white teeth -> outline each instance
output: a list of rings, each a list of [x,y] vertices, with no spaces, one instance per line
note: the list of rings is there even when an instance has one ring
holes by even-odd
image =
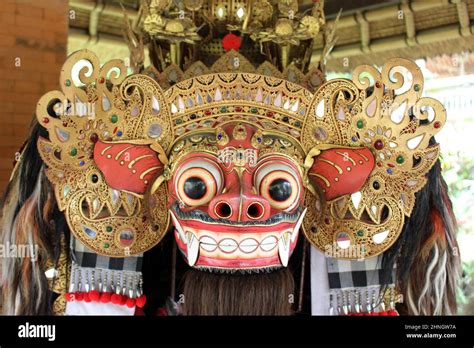
[[[289,257],[290,251],[290,232],[283,232],[279,240],[278,244],[278,248],[280,260],[283,266],[286,267],[288,264]]]
[[[274,249],[278,242],[278,239],[274,236],[272,235],[267,237],[261,242],[260,247],[263,251],[267,252],[272,250],[273,249]]]
[[[200,247],[206,251],[211,252],[213,252],[217,247],[217,242],[212,238],[208,236],[204,236],[200,238]]]
[[[303,212],[301,214],[298,221],[297,222],[292,232],[291,237],[291,242],[294,242],[299,232],[299,230],[303,221],[305,215],[307,211],[307,208],[305,208]]]
[[[258,241],[252,238],[242,240],[239,244],[239,248],[242,252],[247,253],[251,253],[256,250],[259,244]]]
[[[222,239],[219,243],[219,247],[223,252],[228,253],[234,252],[238,247],[238,245],[236,241],[232,239],[228,238],[224,238],[226,239]]]
[[[184,244],[187,244],[187,239],[183,229],[173,212],[170,209],[171,218],[172,216],[173,223],[180,237]]]
[[[194,266],[197,260],[199,252],[199,241],[193,233],[188,232],[187,256],[187,259],[189,266]]]

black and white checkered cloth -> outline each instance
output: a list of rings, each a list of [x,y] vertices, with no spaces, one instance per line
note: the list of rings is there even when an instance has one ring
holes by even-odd
[[[385,311],[384,297],[387,292],[392,298],[393,303],[395,276],[396,268],[393,269],[389,278],[383,285],[382,282],[382,261],[383,255],[360,260],[339,260],[330,257],[326,257],[329,287],[329,311],[330,315],[347,315],[348,313],[373,312]]]
[[[369,286],[373,286],[388,285],[386,284],[380,284],[380,280],[382,272],[382,259],[383,255],[382,255],[361,260],[338,260],[333,258],[327,257],[327,265],[329,284],[329,289],[338,289],[347,290],[355,288],[361,288]],[[388,284],[394,283],[395,277],[395,269],[394,269],[390,278]]]
[[[99,255],[85,246],[78,240],[71,235],[71,259],[79,266],[85,268],[92,268],[123,271],[141,272],[143,258],[143,254],[121,258],[116,258]]]

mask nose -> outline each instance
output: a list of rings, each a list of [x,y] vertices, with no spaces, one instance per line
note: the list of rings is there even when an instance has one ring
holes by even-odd
[[[218,195],[210,202],[208,214],[215,219],[225,219],[231,221],[262,221],[268,219],[270,216],[270,203],[261,197],[251,194],[242,194],[244,195],[228,193],[226,194]]]

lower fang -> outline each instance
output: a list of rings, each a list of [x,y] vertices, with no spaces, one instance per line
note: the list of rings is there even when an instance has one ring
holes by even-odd
[[[292,232],[291,237],[291,242],[294,242],[299,232],[299,230],[301,226],[305,215],[307,211],[307,208],[305,208],[303,212],[301,214]]]
[[[190,267],[194,266],[198,258],[199,250],[199,242],[195,235],[191,233],[188,234],[187,255],[187,260]]]
[[[281,263],[285,268],[288,264],[288,262],[290,254],[290,239],[291,237],[289,232],[283,232],[281,236],[278,243],[278,250]]]

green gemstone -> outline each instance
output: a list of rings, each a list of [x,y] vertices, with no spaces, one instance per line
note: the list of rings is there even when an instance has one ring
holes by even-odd
[[[364,123],[363,120],[358,120],[356,126],[357,124],[357,128],[362,129],[364,127]]]
[[[72,156],[76,156],[78,151],[77,150],[76,148],[72,148],[70,151],[70,155]]]
[[[420,85],[419,84],[415,84],[414,86],[414,90],[417,92],[420,91]]]
[[[301,126],[301,122],[299,121],[297,121],[293,124],[297,127],[300,127]]]
[[[109,248],[110,247],[109,243],[104,243],[104,248]]]
[[[177,119],[176,122],[177,125],[181,124],[183,122],[182,119]]]
[[[360,230],[358,232],[357,230],[357,235],[360,237],[364,236],[364,231]]]
[[[252,108],[250,111],[253,113],[257,113],[258,111],[258,109],[256,108]]]
[[[111,117],[111,121],[112,123],[116,123],[118,120],[118,116],[115,114],[114,113]]]
[[[399,155],[396,159],[396,161],[398,164],[402,164],[404,161],[404,157],[400,155],[400,157]]]
[[[227,111],[227,107],[221,107],[220,110],[221,113],[223,113]]]
[[[112,232],[113,228],[112,226],[107,226],[106,229],[107,232]]]
[[[65,82],[65,85],[69,87],[71,84],[71,82],[68,78]]]

